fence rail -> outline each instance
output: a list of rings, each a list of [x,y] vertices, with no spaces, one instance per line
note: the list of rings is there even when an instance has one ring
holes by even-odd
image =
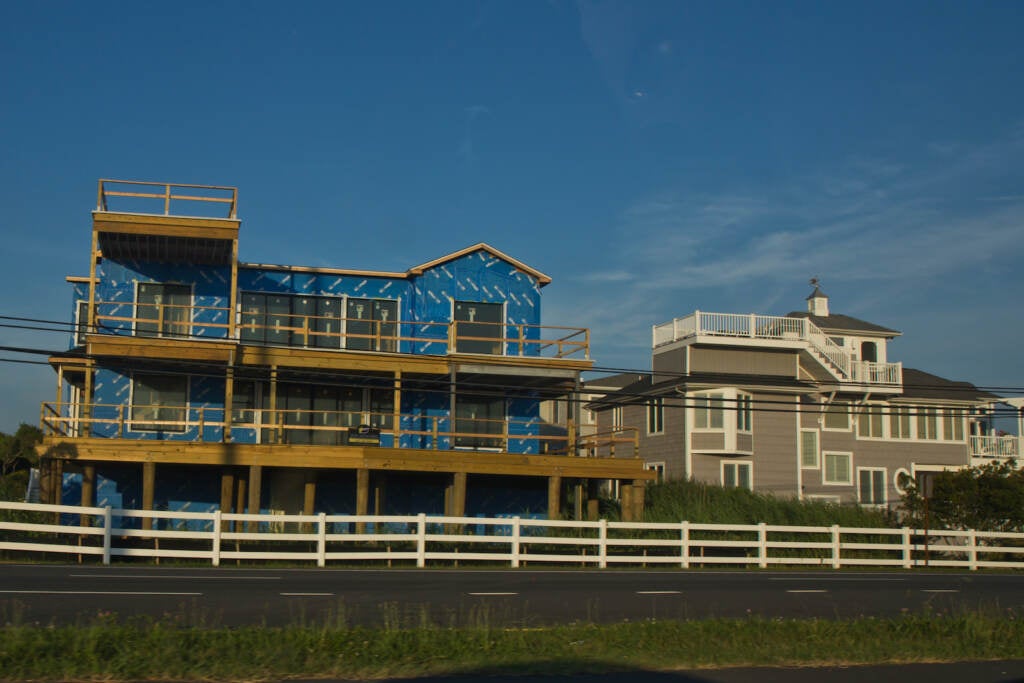
[[[214,567],[227,560],[294,561],[326,566],[330,563],[359,562],[403,563],[420,567],[438,563],[498,564],[514,567],[543,563],[594,567],[663,565],[680,568],[731,565],[761,568],[811,566],[832,568],[876,566],[912,569],[917,567],[996,568],[1024,568],[1024,533],[824,526],[732,525],[691,523],[641,523],[503,518],[355,515],[302,515],[138,510],[0,502],[0,556],[15,559],[50,554],[97,557],[106,565],[116,558],[173,558],[209,561]]]

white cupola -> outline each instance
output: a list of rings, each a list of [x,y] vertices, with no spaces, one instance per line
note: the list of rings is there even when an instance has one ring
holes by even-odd
[[[829,317],[828,296],[822,292],[818,284],[817,278],[812,278],[810,282],[814,287],[813,292],[807,297],[808,307],[808,312],[812,315],[822,317]]]

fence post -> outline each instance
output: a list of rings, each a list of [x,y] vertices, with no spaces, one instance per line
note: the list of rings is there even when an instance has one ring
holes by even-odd
[[[840,554],[841,550],[840,539],[840,525],[834,525],[831,527],[832,541],[832,567],[838,570],[841,566],[841,561]]]
[[[219,509],[214,511],[212,549],[212,566],[218,567],[220,563],[221,548],[222,540],[222,511]]]
[[[513,516],[512,535],[510,551],[511,555],[511,568],[518,568],[520,565],[520,537],[521,533],[520,516]]]
[[[911,530],[907,527],[902,527],[902,537],[903,569],[911,569],[913,565],[912,555],[911,536]]]
[[[318,514],[317,527],[318,536],[317,541],[317,567],[325,567],[326,563],[326,513],[322,512]]]
[[[109,565],[111,560],[112,524],[112,515],[111,506],[108,505],[104,507],[103,522],[104,526],[103,541],[103,547],[102,564]]]
[[[607,519],[602,518],[599,523],[599,543],[598,547],[599,553],[599,561],[598,566],[603,569],[607,567],[607,536],[608,524]]]
[[[758,524],[758,548],[759,568],[766,569],[768,564],[767,527],[766,523],[763,522]]]
[[[978,568],[977,537],[977,533],[975,529],[968,530],[968,553],[969,569],[975,572]]]
[[[419,513],[417,517],[417,552],[416,565],[419,569],[425,567],[426,559],[426,513]]]
[[[690,554],[690,524],[687,520],[680,523],[681,545],[681,568],[688,569],[690,566],[689,558]]]

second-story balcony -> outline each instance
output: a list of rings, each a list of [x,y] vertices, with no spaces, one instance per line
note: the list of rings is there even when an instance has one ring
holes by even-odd
[[[807,318],[743,314],[712,313],[697,311],[691,315],[654,326],[652,344],[653,349],[678,341],[691,339],[708,342],[741,343],[759,342],[769,346],[786,346],[806,350],[839,381],[854,384],[885,385],[902,385],[902,363],[883,363],[854,360],[848,350],[839,344]]]
[[[457,354],[583,360],[590,359],[589,329],[581,328],[509,323],[372,320],[339,316],[323,316],[241,310],[235,314],[227,307],[153,301],[144,303],[96,301],[94,329],[79,325],[79,332],[107,335],[190,340],[230,340],[252,345],[293,347],[322,350],[340,350],[432,355]]]
[[[985,435],[977,436],[971,435],[969,439],[970,453],[973,465],[982,465],[988,462],[1009,460],[1014,459],[1019,461],[1021,456],[1021,437],[1012,435]]]

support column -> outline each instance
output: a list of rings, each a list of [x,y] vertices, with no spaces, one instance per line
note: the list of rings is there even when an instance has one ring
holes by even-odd
[[[236,339],[236,319],[237,297],[238,247],[238,240],[236,237],[232,242],[231,276],[230,281],[229,303],[228,324],[228,339]]]
[[[234,471],[230,468],[226,468],[222,470],[221,479],[221,492],[220,509],[222,513],[229,513],[233,512],[232,504],[234,495],[235,481]],[[221,527],[222,531],[229,531],[231,524],[227,521],[223,521]]]
[[[247,493],[247,479],[245,475],[240,472],[237,477],[235,512],[240,513],[245,513],[246,509]],[[232,525],[233,530],[240,530],[243,526],[237,522]]]
[[[262,489],[262,465],[250,465],[249,469],[248,486],[248,496],[246,513],[250,514],[259,514]]]
[[[629,522],[636,521],[634,517],[634,488],[632,484],[620,483],[620,501],[621,517],[623,521]]]
[[[561,515],[561,476],[557,475],[548,476],[548,519],[559,519]]]
[[[81,507],[91,507],[95,505],[95,465],[88,464],[83,466],[82,471],[81,502]],[[82,526],[92,526],[91,519],[89,515],[82,515]]]
[[[452,516],[460,517],[465,515],[466,492],[467,482],[467,472],[457,472],[453,474],[452,490],[451,513]]]
[[[225,384],[225,393],[222,434],[222,441],[227,443],[231,441],[231,432],[233,401],[234,375],[234,368],[229,366],[226,371]],[[230,363],[233,364],[234,353],[232,351]]]
[[[271,417],[272,429],[268,431],[271,435],[271,443],[279,443],[282,441],[279,426],[281,422],[277,413],[277,366],[272,366],[270,373],[270,377],[269,390],[270,394],[269,399],[269,410]]]
[[[385,472],[377,472],[373,484],[373,514],[378,515],[383,514],[386,497],[386,487],[387,481]]]
[[[393,445],[396,449],[401,446],[400,442],[401,426],[401,389],[402,375],[401,370],[394,370],[393,397],[393,413],[392,417],[393,425]]]
[[[153,511],[155,488],[155,475],[156,467],[154,462],[144,462],[142,474],[142,509],[148,511]],[[153,526],[153,518],[142,518],[142,528],[145,530],[151,530]]]
[[[645,502],[646,481],[642,480],[634,480],[633,485],[633,517],[635,521],[642,521]]]
[[[368,515],[370,470],[363,468],[356,470],[357,478],[356,505],[356,515]],[[365,533],[365,522],[356,522],[356,533]]]
[[[573,520],[580,521],[583,519],[584,507],[585,480],[578,480],[574,483],[573,490],[574,497],[573,506]]]
[[[314,470],[306,470],[305,474],[303,514],[307,515],[311,515],[315,514],[315,504],[317,480],[317,472]]]

